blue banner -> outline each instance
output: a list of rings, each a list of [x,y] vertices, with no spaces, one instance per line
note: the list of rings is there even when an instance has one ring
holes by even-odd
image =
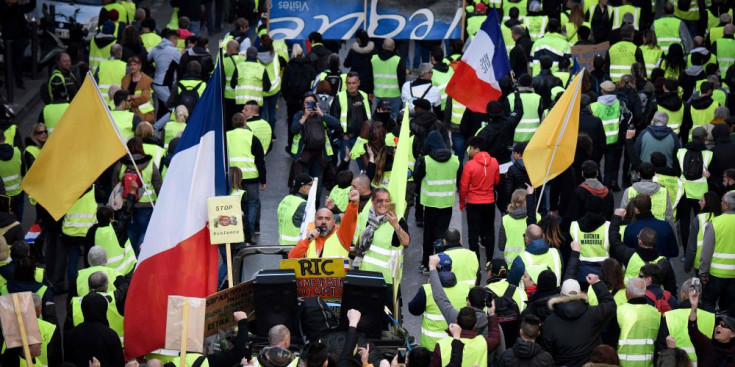
[[[271,20],[270,29],[271,36],[275,39],[307,39],[310,32],[319,31],[325,39],[351,39],[359,28],[366,29],[370,37],[381,38],[431,40],[461,38],[462,0],[369,0],[365,1],[355,0],[272,0],[270,15]]]

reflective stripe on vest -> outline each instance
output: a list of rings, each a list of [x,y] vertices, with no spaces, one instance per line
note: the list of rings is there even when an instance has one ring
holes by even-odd
[[[463,345],[461,367],[488,366],[487,355],[488,357],[487,343],[483,335],[479,334],[470,339],[466,338],[460,338],[460,341]],[[449,366],[452,353],[452,345],[453,337],[447,336],[436,342],[440,346],[441,356],[441,366]]]
[[[93,187],[79,198],[66,213],[62,221],[62,233],[72,237],[84,237],[91,226],[96,223],[96,216],[97,204],[94,195],[94,185]]]
[[[15,140],[15,138],[17,130],[17,125],[13,123],[4,131],[3,135],[5,136],[6,144],[8,144],[14,147],[16,147]]]
[[[719,38],[715,43],[717,51],[717,61],[720,67],[721,73],[726,73],[729,67],[735,64],[735,39],[729,38]]]
[[[262,108],[263,100],[263,75],[266,69],[258,62],[254,62],[246,61],[237,65],[238,69],[238,82],[235,91],[235,95],[236,103],[242,105],[251,100],[256,101]]]
[[[150,32],[141,34],[140,37],[143,44],[147,51],[148,52],[149,52],[156,46],[161,43],[162,38],[159,36],[153,31]]]
[[[377,55],[373,55],[371,59],[371,64],[373,72],[374,84],[374,95],[378,98],[391,98],[400,97],[401,92],[398,83],[397,69],[401,58],[397,55],[395,55],[384,61]]]
[[[532,254],[527,251],[522,252],[520,255],[524,263],[525,269],[534,282],[538,284],[538,277],[541,272],[550,268],[557,276],[556,285],[559,286],[562,275],[561,270],[561,265],[562,267],[560,256],[558,250],[550,247],[546,253],[539,255]]]
[[[711,259],[710,274],[719,278],[735,278],[735,214],[725,213],[712,219],[712,224],[715,234],[715,239],[714,252]]]
[[[107,312],[106,314],[109,326],[118,336],[122,344],[124,340],[124,329],[123,331],[124,318],[118,311],[116,305],[116,301],[113,293],[98,293],[104,296],[108,303]],[[83,297],[74,297],[71,302],[72,304],[72,317],[74,326],[78,325],[84,321],[84,317],[82,311],[82,301]]]
[[[271,83],[269,91],[263,91],[263,97],[269,97],[275,95],[280,92],[281,88],[281,74],[280,61],[278,55],[274,55],[273,60],[268,64],[264,64],[259,61],[264,68],[268,75],[270,83]]]
[[[541,121],[538,111],[541,98],[537,93],[520,93],[520,97],[523,105],[523,115],[514,132],[513,141],[516,142],[529,142],[540,125]],[[514,99],[509,99],[510,106],[511,110],[515,108],[514,103]]]
[[[254,136],[258,139],[262,146],[264,154],[266,153],[270,147],[272,138],[272,131],[271,127],[268,122],[262,119],[252,120],[247,121],[247,128],[253,132]]]
[[[307,201],[298,195],[287,195],[280,203],[277,209],[278,228],[279,236],[279,244],[285,246],[293,246],[297,244],[300,239],[300,228],[293,225],[293,218],[300,204]]]
[[[114,110],[110,112],[114,122],[118,129],[123,139],[128,140],[135,136],[133,129],[133,120],[136,115],[132,112],[125,110]]]
[[[69,107],[69,103],[63,102],[65,103],[53,103],[46,105],[43,109],[44,124],[47,126],[49,136],[52,133],[59,121]],[[9,140],[5,140],[12,145],[13,139]]]
[[[632,366],[653,366],[654,343],[659,329],[661,315],[657,309],[647,304],[633,304],[627,303],[617,307],[617,317],[620,328],[620,334],[618,346],[618,354],[621,366],[625,367]]]
[[[437,341],[447,336],[446,330],[448,325],[433,297],[433,292],[430,284],[424,284],[422,286],[426,296],[426,304],[422,319],[421,328],[420,346],[433,350]],[[470,287],[464,283],[458,283],[452,287],[442,287],[452,306],[456,309],[466,306],[466,300]]]
[[[633,25],[636,31],[639,29],[640,13],[641,9],[637,7],[630,5],[623,5],[614,8],[612,29],[616,29],[622,27],[623,23],[623,16],[627,13],[631,13],[634,18]]]
[[[703,238],[705,229],[707,224],[711,222],[714,215],[713,213],[701,213],[697,215],[697,219],[699,223],[699,228],[696,239],[696,249],[694,261],[694,268],[698,270],[699,269],[701,254],[703,243]]]
[[[227,144],[229,159],[229,163],[231,167],[237,167],[241,169],[243,179],[251,179],[260,177],[255,163],[255,158],[252,152],[252,140],[254,136],[252,131],[242,128],[237,128],[226,133],[227,137]]]
[[[506,234],[506,242],[504,252],[504,256],[509,267],[512,266],[513,260],[525,250],[525,243],[523,235],[527,227],[526,217],[518,219],[506,214],[502,218],[502,224]]]
[[[690,308],[684,309],[675,309],[664,313],[666,323],[670,335],[676,339],[676,346],[686,351],[694,366],[696,366],[697,357],[692,343],[689,337],[688,328]],[[697,309],[697,327],[703,334],[708,336],[712,334],[715,325],[715,314],[701,309]]]
[[[348,101],[346,88],[337,94],[337,98],[339,103],[340,109],[340,113],[339,120],[343,130],[343,132],[347,133],[347,122],[348,112],[350,108],[347,101]],[[369,119],[371,119],[371,115],[370,111],[369,100],[367,94],[362,91],[358,90],[359,95],[362,97],[362,101],[366,116]]]
[[[673,111],[667,109],[660,105],[658,105],[658,109],[664,112],[666,112],[669,118],[669,123],[668,121],[667,126],[671,128],[677,135],[680,133],[680,128],[683,120],[684,112],[684,105],[683,103],[679,110]]]
[[[672,208],[675,208],[678,204],[684,193],[683,189],[682,180],[678,177],[674,176],[670,176],[657,173],[653,177],[652,181],[658,183],[665,188],[666,188],[668,195]]]
[[[240,72],[238,65],[244,62],[244,58],[237,54],[225,56],[225,61],[223,62],[225,75],[225,91],[224,95],[226,99],[236,99],[236,89],[231,86],[231,81],[233,76],[236,69]],[[238,83],[239,81],[242,79],[238,79]]]
[[[395,247],[392,246],[392,240],[395,229],[388,223],[382,223],[375,231],[373,237],[373,241],[363,259],[359,269],[365,271],[374,271],[382,274],[386,284],[393,284],[395,279],[400,279],[402,270],[403,246]]]
[[[663,51],[661,48],[657,47],[645,46],[640,47],[642,52],[645,64],[646,71],[647,75],[650,75],[653,69],[659,67],[662,59]]]
[[[99,66],[102,62],[107,60],[110,56],[110,52],[111,46],[116,42],[112,42],[105,46],[101,48],[95,43],[96,38],[93,38],[89,45],[90,49],[89,54],[88,64],[90,69],[93,75],[97,70]]]
[[[695,128],[699,126],[704,126],[709,124],[714,118],[715,109],[720,106],[715,102],[705,109],[696,109],[691,106],[689,107],[692,121],[692,126],[689,132],[689,141],[693,140],[692,139],[692,133]],[[732,45],[735,47],[735,44]]]
[[[458,127],[461,123],[461,121],[466,110],[466,106],[465,106],[459,102],[453,99],[452,102],[451,115],[450,120],[451,124],[455,125]]]
[[[583,232],[579,227],[579,223],[575,221],[571,223],[570,229],[570,233],[574,241],[579,242],[581,246],[580,253],[580,261],[600,263],[609,257],[609,242],[608,233],[610,222],[606,221],[603,225],[591,232]]]
[[[164,128],[164,149],[168,149],[171,140],[179,136],[184,130],[186,126],[186,123],[175,121],[168,121]]]
[[[503,279],[498,281],[494,281],[486,285],[486,287],[493,291],[497,295],[503,295],[507,289],[510,284],[506,279]],[[519,311],[523,312],[526,307],[527,296],[525,291],[519,287],[516,287],[516,289],[512,296],[513,299],[519,307]]]
[[[654,217],[660,220],[666,220],[666,212],[667,206],[668,192],[662,185],[657,192],[653,194],[649,194],[651,201],[651,212]],[[632,186],[628,188],[628,200],[630,200],[639,194],[638,193],[635,188]]]
[[[438,87],[441,98],[441,110],[444,111],[447,99],[447,95],[445,91],[448,83],[454,74],[453,69],[449,68],[446,72],[442,72],[434,68],[431,81],[433,86]]]
[[[535,15],[525,17],[524,21],[524,25],[531,39],[535,41],[543,37],[546,31],[546,27],[548,22],[548,16]]]
[[[629,41],[620,41],[615,44],[609,49],[610,75],[611,80],[617,83],[624,74],[631,74],[631,65],[637,62],[636,61],[635,54],[638,47],[633,43]]]
[[[654,28],[658,44],[664,52],[668,52],[670,46],[675,43],[683,44],[679,32],[681,20],[671,16],[665,16],[654,21]]]
[[[13,154],[10,160],[5,161],[5,160],[0,161],[0,177],[3,182],[5,190],[7,196],[18,196],[22,191],[21,185],[22,177],[22,160],[20,150],[16,147],[12,147]]]
[[[688,181],[682,173],[681,179],[685,193],[688,199],[701,199],[709,189],[707,178],[702,176],[698,179]],[[703,167],[702,166],[702,171],[707,170],[713,156],[712,152],[708,150],[701,151]],[[681,148],[677,153],[680,169],[684,170],[684,160],[687,152],[687,148]]]
[[[121,60],[115,59],[101,61],[97,70],[98,86],[103,98],[107,104],[111,101],[108,91],[112,85],[120,85],[122,80],[126,74],[127,64]]]
[[[452,271],[455,275],[458,282],[462,282],[467,284],[472,287],[476,284],[477,277],[477,273],[479,266],[479,262],[475,252],[461,247],[447,249],[443,252],[452,259]]]
[[[426,174],[421,184],[421,190],[420,197],[421,203],[425,206],[436,208],[451,208],[455,201],[457,171],[459,167],[459,161],[456,155],[452,154],[450,159],[445,162],[438,162],[429,156],[425,156]]]
[[[678,0],[669,0],[669,3],[673,5],[674,9],[674,16],[682,20],[694,21],[699,20],[700,17],[699,12],[698,1],[691,1],[689,10],[685,11],[678,9]]]
[[[616,100],[612,105],[607,105],[600,102],[593,102],[590,107],[593,115],[599,117],[602,121],[606,137],[606,145],[612,145],[618,143],[619,134],[620,116],[621,118],[620,102]]]
[[[127,240],[124,247],[120,247],[118,239],[111,225],[104,227],[98,227],[95,233],[94,245],[103,247],[105,249],[107,256],[107,260],[106,267],[111,268],[123,275],[129,274],[133,269],[137,261],[136,257],[129,240]]]

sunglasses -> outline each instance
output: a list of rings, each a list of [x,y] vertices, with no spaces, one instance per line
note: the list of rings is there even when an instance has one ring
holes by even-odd
[[[47,130],[41,130],[43,131],[38,131],[35,133],[39,135],[43,134],[47,134],[48,132]]]
[[[718,325],[721,327],[731,330],[733,330],[724,320],[722,321],[720,321]]]

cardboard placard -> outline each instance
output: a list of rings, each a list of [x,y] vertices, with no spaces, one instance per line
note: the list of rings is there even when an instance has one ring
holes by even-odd
[[[7,348],[14,348],[23,346],[23,341],[22,332],[16,312],[13,299],[13,295],[17,296],[20,309],[20,314],[23,322],[25,335],[28,345],[38,344],[42,342],[31,291],[0,296],[0,321]]]
[[[206,301],[204,298],[195,298],[179,296],[169,296],[168,300],[166,330],[165,345],[165,349],[179,350],[182,343],[182,329],[184,326],[184,303],[188,302],[188,309],[186,347],[187,351],[199,353],[203,353],[205,309]]]
[[[243,311],[250,315],[254,309],[254,295],[253,280],[249,280],[214,294],[206,298],[206,303],[204,336],[207,337],[213,335],[220,329],[224,329],[235,326],[237,324],[233,316],[234,311]]]
[[[244,242],[244,232],[242,220],[241,198],[235,194],[228,196],[221,196],[208,198],[207,203],[209,225],[210,241],[212,245],[216,245],[228,243],[237,243]]]
[[[575,56],[580,67],[585,67],[590,73],[593,69],[594,71],[593,62],[595,55],[600,55],[604,56],[605,53],[610,47],[609,41],[607,41],[602,43],[594,45],[578,45],[572,46],[571,52],[574,58]]]
[[[350,266],[349,259],[343,258],[303,258],[301,259],[289,259],[281,260],[280,265],[280,269],[289,269],[294,270],[296,276],[298,296],[303,298],[320,296],[326,300],[341,300],[346,271]]]

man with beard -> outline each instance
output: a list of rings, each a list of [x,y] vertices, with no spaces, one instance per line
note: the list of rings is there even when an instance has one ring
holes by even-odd
[[[335,219],[333,213],[327,208],[318,209],[315,215],[315,228],[307,232],[306,238],[299,241],[295,247],[289,253],[288,258],[298,258],[347,257],[354,233],[357,220],[357,212],[360,196],[357,190],[351,190],[349,194],[349,200],[350,202],[339,226],[335,225]]]

